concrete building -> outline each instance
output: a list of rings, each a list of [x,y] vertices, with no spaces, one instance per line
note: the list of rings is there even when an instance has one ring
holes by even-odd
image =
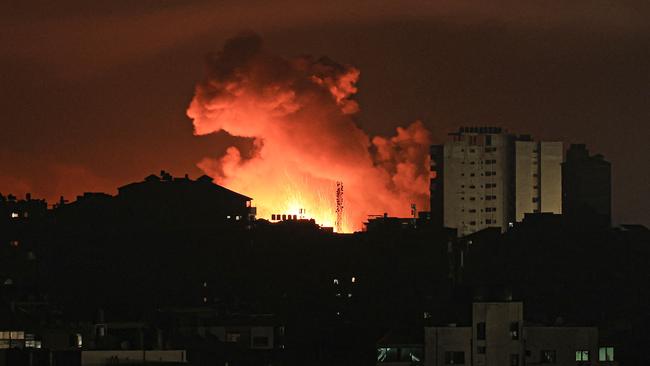
[[[515,141],[515,191],[516,221],[521,223],[526,213],[536,213],[540,212],[562,214],[562,171],[561,167],[563,156],[563,142],[538,142],[525,138]]]
[[[503,232],[516,221],[523,219],[524,213],[543,212],[561,213],[561,174],[562,142],[535,142],[528,136],[519,137],[508,133],[497,127],[464,127],[451,134],[452,140],[444,145],[442,185],[432,179],[431,184],[431,207],[432,213],[440,209],[440,201],[443,205],[445,227],[457,229],[458,236],[465,236],[488,227],[499,227]],[[432,149],[432,160],[440,160],[438,149]],[[444,199],[440,200],[439,193],[441,185]]]
[[[471,326],[457,326],[453,324],[435,327],[425,327],[425,366],[454,365],[472,365],[476,366],[503,365],[519,366],[528,364],[581,365],[615,365],[613,347],[599,347],[598,329],[594,327],[554,326],[529,326],[524,323],[523,306],[522,302],[481,302],[473,304],[472,321]]]
[[[602,224],[611,225],[611,165],[601,154],[589,155],[589,151],[584,144],[572,144],[567,152],[566,160],[562,165],[562,175],[563,195],[562,204],[564,212],[569,219],[576,220],[584,219],[593,216],[599,217]]]

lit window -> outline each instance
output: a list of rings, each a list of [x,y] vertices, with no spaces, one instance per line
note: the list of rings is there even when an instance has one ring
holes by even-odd
[[[614,347],[600,347],[599,350],[599,361],[614,361]]]
[[[351,280],[352,283],[355,283],[356,282],[356,278],[354,277],[352,277]]]
[[[11,242],[10,240],[10,245],[14,247],[18,247],[20,243],[19,242],[18,240],[12,240]]]
[[[17,218],[19,217],[19,213],[15,212],[12,212],[11,214],[11,218]]]
[[[75,336],[76,340],[76,344],[78,348],[82,348],[83,344],[83,339],[81,334],[77,333]]]
[[[377,362],[394,362],[398,361],[398,349],[396,348],[383,348],[383,347],[377,349]]]
[[[348,293],[348,298],[351,298],[352,296],[352,294],[350,293]]]
[[[576,352],[576,361],[582,362],[589,361],[589,351],[587,350],[579,350],[577,351]]]
[[[333,283],[334,285],[338,285],[339,284],[339,280],[335,278],[334,280],[333,278]]]

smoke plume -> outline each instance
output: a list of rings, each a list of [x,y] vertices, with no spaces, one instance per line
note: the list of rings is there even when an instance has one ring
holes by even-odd
[[[339,64],[327,58],[300,57],[287,59],[268,52],[257,34],[244,34],[228,41],[220,52],[208,60],[208,77],[196,87],[195,95],[187,111],[198,136],[223,131],[232,135],[252,140],[252,151],[241,151],[232,145],[222,157],[204,159],[197,165],[221,185],[252,197],[258,209],[258,217],[270,218],[272,214],[297,214],[304,208],[306,217],[314,218],[320,225],[333,226],[336,219],[336,181],[344,183],[344,210],[343,231],[360,230],[367,215],[387,212],[392,215],[409,216],[411,203],[416,203],[420,210],[428,208],[428,150],[430,134],[421,122],[417,121],[405,128],[398,128],[394,137],[371,137],[356,125],[354,118],[360,107],[352,97],[357,91],[356,83],[360,73],[356,68]]]

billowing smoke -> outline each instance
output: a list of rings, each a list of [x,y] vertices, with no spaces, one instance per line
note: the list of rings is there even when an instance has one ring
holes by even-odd
[[[205,159],[197,165],[220,184],[254,198],[259,217],[270,218],[272,214],[299,214],[304,208],[306,217],[314,218],[320,225],[333,226],[336,219],[336,181],[344,183],[344,206],[343,231],[360,230],[367,215],[387,212],[392,215],[409,216],[411,203],[416,203],[420,210],[428,208],[428,150],[430,134],[419,120],[406,128],[398,128],[396,137],[371,137],[356,125],[354,118],[360,107],[351,97],[357,92],[356,84],[360,71],[325,58],[317,59],[306,57],[287,59],[268,52],[257,35],[245,34],[228,41],[220,52],[208,62],[208,77],[196,87],[195,95],[187,112],[193,123],[197,136],[223,131],[235,136],[252,139],[252,151],[241,151],[232,145],[222,157]]]

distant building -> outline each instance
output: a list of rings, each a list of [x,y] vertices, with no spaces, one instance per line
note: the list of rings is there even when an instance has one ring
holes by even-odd
[[[614,363],[614,349],[610,347],[599,347],[598,329],[594,327],[560,326],[541,326],[524,324],[523,304],[519,302],[479,302],[473,304],[472,325],[460,326],[453,324],[445,326],[425,327],[425,366],[454,365],[509,365],[513,366],[537,364],[570,365],[601,365]]]
[[[188,227],[211,226],[226,222],[237,223],[247,223],[255,219],[255,209],[251,203],[253,199],[213,183],[212,178],[204,175],[195,180],[191,180],[187,175],[181,178],[172,177],[169,173],[162,171],[160,176],[152,175],[146,177],[144,181],[129,184],[118,188],[118,193],[116,200],[121,214],[134,223],[163,225],[167,225]]]
[[[572,144],[567,152],[566,160],[562,165],[563,198],[562,203],[564,213],[570,220],[583,220],[587,217],[591,218],[595,216],[600,218],[601,224],[611,225],[611,164],[601,155],[589,155],[589,151],[584,144]]]
[[[539,142],[526,139],[520,139],[515,142],[515,213],[517,222],[522,221],[525,214],[538,212],[562,214],[562,171],[561,167],[563,155],[563,142]]]
[[[464,127],[451,134],[452,140],[444,145],[443,174],[442,184],[435,182],[433,177],[431,184],[432,209],[440,210],[440,202],[442,201],[445,227],[457,229],[459,236],[464,236],[489,227],[499,227],[503,232],[516,221],[523,219],[524,213],[541,212],[561,213],[561,172],[562,142],[534,142],[527,136],[516,137],[497,127]],[[439,148],[432,147],[432,160],[440,161]],[[440,189],[441,185],[444,198],[440,200]]]

